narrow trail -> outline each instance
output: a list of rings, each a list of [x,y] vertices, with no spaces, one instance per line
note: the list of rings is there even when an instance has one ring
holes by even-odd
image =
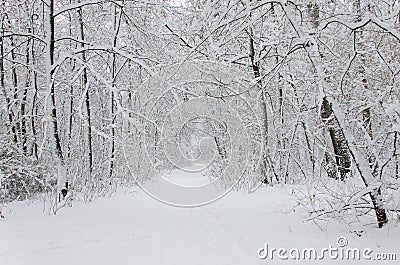
[[[291,188],[277,185],[273,187],[263,187],[251,194],[240,192],[232,192],[220,200],[207,206],[196,208],[180,208],[168,206],[153,199],[140,190],[136,192],[118,192],[109,198],[101,198],[89,204],[75,202],[73,207],[65,207],[56,215],[47,215],[42,213],[42,204],[39,200],[28,206],[23,202],[14,203],[8,206],[5,218],[0,221],[0,264],[11,265],[29,264],[34,265],[73,265],[146,264],[218,265],[255,264],[288,264],[288,261],[277,260],[271,261],[258,259],[257,252],[266,242],[272,247],[283,247],[287,248],[298,247],[325,247],[335,243],[338,236],[345,236],[351,246],[367,247],[390,251],[400,249],[399,231],[393,230],[389,233],[370,228],[362,238],[355,237],[344,225],[332,224],[327,232],[322,232],[312,223],[304,222],[304,213],[289,211],[296,202],[289,194]],[[323,264],[337,264],[337,261],[324,261]],[[302,261],[301,264],[310,264],[314,261]],[[363,264],[354,261],[347,264]]]

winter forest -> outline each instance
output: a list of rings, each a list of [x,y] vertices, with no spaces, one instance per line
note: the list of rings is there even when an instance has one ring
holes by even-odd
[[[361,245],[376,241],[392,252],[399,249],[400,187],[400,1],[394,0],[98,0],[1,0],[0,29],[0,259],[6,260],[5,264],[24,264],[28,261],[14,253],[15,248],[30,249],[17,235],[18,227],[61,226],[50,232],[60,246],[31,260],[30,264],[52,264],[66,254],[64,237],[73,245],[76,239],[69,233],[87,233],[92,225],[120,244],[119,237],[94,219],[112,215],[115,229],[129,229],[128,218],[135,219],[136,235],[141,241],[119,249],[119,260],[135,264],[135,254],[125,256],[130,251],[140,252],[139,264],[242,264],[265,264],[257,250],[273,238],[283,237],[302,247],[313,239],[318,246],[326,246],[340,234]],[[147,241],[144,231],[158,225],[153,218],[175,225],[157,228],[171,256],[163,252],[154,261],[143,258],[159,240],[153,233]],[[112,250],[108,256],[94,260],[90,258],[65,264],[109,264]],[[18,236],[32,239],[39,250],[41,242],[32,227]],[[89,253],[105,249],[110,244],[100,241],[103,245],[97,247],[80,242]],[[188,247],[194,242],[210,245],[213,250],[202,248],[196,252]],[[66,232],[77,221],[83,232]],[[96,217],[82,227],[87,211]],[[224,242],[237,254],[216,248]],[[170,244],[167,237],[175,238],[186,247]],[[234,258],[243,248],[248,248],[247,256]],[[193,233],[188,224],[208,232]],[[291,229],[304,229],[291,235],[286,225]],[[39,228],[44,238],[48,228]]]

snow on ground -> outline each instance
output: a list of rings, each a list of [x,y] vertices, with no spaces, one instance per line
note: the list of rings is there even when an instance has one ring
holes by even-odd
[[[0,264],[11,265],[47,265],[71,265],[80,264],[85,265],[134,264],[145,265],[161,264],[208,265],[293,264],[290,260],[269,259],[263,260],[258,258],[258,250],[267,243],[270,248],[309,248],[314,247],[319,250],[330,245],[337,247],[336,239],[340,236],[346,237],[349,247],[370,248],[375,252],[397,253],[397,260],[400,260],[400,229],[389,225],[381,231],[373,227],[364,227],[365,231],[361,237],[352,232],[347,225],[332,222],[323,233],[314,223],[304,222],[304,213],[298,208],[294,211],[295,199],[291,194],[296,186],[276,185],[272,187],[263,187],[251,194],[233,191],[216,202],[199,208],[177,208],[160,203],[140,190],[120,191],[109,198],[101,198],[92,203],[74,203],[73,207],[63,207],[56,216],[42,213],[42,202],[38,201],[28,205],[24,202],[13,203],[6,208],[6,218],[0,221]],[[317,263],[322,264],[364,264],[366,261],[340,261],[327,258]],[[295,263],[316,265],[316,261],[302,260]],[[370,264],[390,264],[386,262],[375,263]]]
[[[206,176],[207,170],[207,166],[199,163],[194,163],[190,166],[186,166],[185,171],[181,170],[172,170],[165,173],[162,177],[168,181],[177,185],[188,187],[193,187],[210,184],[211,180]]]

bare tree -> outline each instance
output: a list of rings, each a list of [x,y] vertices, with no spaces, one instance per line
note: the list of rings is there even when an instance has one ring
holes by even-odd
[[[91,119],[90,100],[90,91],[88,85],[88,81],[87,68],[84,66],[82,74],[82,91],[86,91],[85,96],[86,115],[87,129],[87,135],[86,139],[88,146],[88,152],[89,172],[89,179],[93,169],[93,159],[92,136]],[[84,50],[85,46],[85,38],[83,18],[83,12],[81,6],[78,10],[78,14],[80,37],[80,42],[82,50],[81,55],[82,62],[86,64],[86,51]],[[80,3],[80,0],[77,2]]]
[[[57,169],[58,196],[58,200],[65,197],[67,194],[69,185],[66,171],[64,158],[61,143],[61,139],[59,134],[59,130],[57,113],[56,100],[55,79],[54,75],[55,75],[55,28],[54,0],[48,0],[48,2],[46,5],[46,24],[47,28],[46,51],[46,67],[47,85],[49,89],[50,99],[51,124],[54,148],[56,153]]]

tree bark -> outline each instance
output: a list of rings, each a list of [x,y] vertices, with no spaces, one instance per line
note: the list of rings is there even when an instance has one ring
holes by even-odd
[[[263,180],[262,181],[263,183],[268,184],[272,182],[272,178],[268,178],[267,173],[268,166],[271,167],[271,170],[274,175],[277,182],[279,179],[273,167],[272,161],[270,161],[268,151],[268,140],[269,142],[268,135],[268,115],[266,101],[265,93],[259,80],[256,79],[260,78],[260,68],[258,63],[256,62],[255,55],[254,38],[253,40],[252,32],[250,32],[249,37],[249,55],[252,69],[254,77],[256,80],[258,89],[260,90],[260,95],[259,100],[261,109],[262,121],[262,134],[263,144],[261,164],[260,167]]]
[[[321,100],[321,117],[325,122],[328,127],[334,126],[331,137],[338,137],[337,146],[338,150],[347,145],[348,152],[352,157],[354,161],[365,186],[375,185],[376,180],[372,174],[368,164],[369,164],[368,160],[357,150],[356,144],[351,134],[344,131],[345,129],[336,117],[335,113],[340,113],[340,109],[334,109],[328,100],[325,91],[327,85],[324,72],[325,68],[322,63],[316,39],[311,35],[304,32],[302,25],[298,22],[292,9],[285,5],[281,5],[287,17],[299,36],[300,38],[309,40],[305,43],[304,48],[308,54],[310,60],[314,67],[319,80],[318,81],[318,87]],[[377,192],[376,188],[371,192],[369,192],[370,197],[375,210],[379,228],[381,228],[387,220],[385,219],[386,213],[381,203],[381,199]],[[348,162],[348,157],[341,157],[344,167]],[[346,170],[345,166],[342,170]]]
[[[381,187],[379,186],[369,193],[375,210],[379,228],[380,228],[388,221],[387,218],[386,211],[383,207],[383,204],[381,191]],[[373,138],[371,118],[371,107],[367,107],[362,110],[363,127],[367,133],[366,137],[368,137],[367,142],[371,141]],[[371,148],[367,148],[367,151],[369,166],[374,179],[379,179],[378,169],[377,171],[378,165],[377,159],[375,154]],[[365,53],[361,51],[361,61],[362,65],[358,68],[358,72],[362,78],[361,82],[364,90],[367,92],[369,90],[367,77],[365,71],[366,64],[366,60]],[[364,31],[362,27],[354,32],[355,36],[355,45],[359,46],[363,51],[365,48]],[[356,22],[358,22],[362,20],[361,0],[355,0],[354,5],[358,15]]]
[[[21,102],[20,106],[21,124],[21,133],[22,147],[24,155],[27,155],[28,149],[27,142],[27,138],[26,117],[26,105],[28,89],[31,85],[31,81],[30,78],[31,74],[31,70],[29,69],[30,65],[30,43],[31,39],[27,39],[26,50],[25,58],[26,70],[26,75],[25,86],[23,90]],[[31,29],[29,27],[28,32],[31,33]]]
[[[10,103],[9,108],[12,114],[14,121],[14,126],[16,143],[20,144],[21,137],[21,133],[18,122],[18,111],[17,113],[13,112],[14,107],[16,107],[18,103],[18,77],[16,67],[15,45],[13,36],[10,37],[11,45],[11,63],[12,67],[11,68],[11,72],[12,82],[14,90],[13,93],[13,98],[12,96],[13,101],[10,101]]]
[[[110,155],[109,172],[109,176],[111,180],[112,178],[114,169],[115,151],[115,124],[116,119],[115,114],[115,96],[114,91],[117,71],[116,73],[116,54],[113,52],[112,57],[111,73],[112,79],[112,88],[113,88],[110,92],[110,116],[111,120],[110,129],[111,138],[110,147]],[[113,45],[114,49],[117,45],[117,42],[120,25],[122,11],[121,11],[119,19],[117,19],[118,11],[117,13],[117,8],[114,4],[113,21],[113,31],[114,29]]]
[[[346,178],[346,174],[350,172],[351,163],[351,159],[348,144],[346,138],[340,126],[337,118],[333,112],[331,102],[330,104],[327,98],[328,97],[324,97],[321,107],[321,117],[325,124],[329,133],[332,143],[336,159],[336,163],[342,182]]]
[[[6,106],[9,125],[10,125],[13,138],[14,142],[17,143],[18,141],[16,129],[14,123],[13,114],[11,108],[11,101],[7,94],[7,93],[5,85],[5,79],[4,58],[4,40],[2,36],[4,36],[4,22],[6,13],[2,12],[1,21],[0,20],[1,26],[0,47],[0,85],[6,101]],[[2,5],[4,5],[4,2],[2,2]]]
[[[49,0],[47,6],[47,50],[46,54],[47,56],[47,60],[46,64],[47,70],[47,84],[49,88],[50,94],[51,119],[53,138],[53,142],[56,154],[58,195],[58,200],[60,200],[66,196],[68,192],[68,179],[66,173],[64,158],[61,143],[58,126],[55,89],[54,78],[55,35],[55,28],[54,5],[54,0]]]
[[[34,95],[33,93],[31,112],[31,128],[33,139],[32,152],[36,158],[37,160],[39,157],[38,152],[37,135],[35,118],[37,117],[37,110],[36,103],[38,92],[38,88],[37,75],[36,71],[32,71],[33,85]],[[32,39],[32,43],[31,54],[32,64],[35,65],[36,63],[36,58],[34,49],[35,45],[35,41],[36,40]],[[34,34],[35,33],[33,25],[33,21],[31,20],[32,33]]]
[[[91,119],[90,100],[90,95],[89,88],[86,89],[86,87],[88,83],[88,78],[86,66],[83,70],[82,77],[82,88],[84,92],[86,90],[85,98],[87,129],[87,134],[88,152],[89,174],[89,179],[92,172],[93,166],[93,160],[92,137]],[[81,47],[84,48],[85,46],[84,42],[85,38],[84,30],[83,17],[83,13],[82,8],[79,8],[78,11],[79,20],[80,36],[82,42],[81,43]],[[81,57],[82,60],[85,64],[86,60],[86,52],[82,50]]]

